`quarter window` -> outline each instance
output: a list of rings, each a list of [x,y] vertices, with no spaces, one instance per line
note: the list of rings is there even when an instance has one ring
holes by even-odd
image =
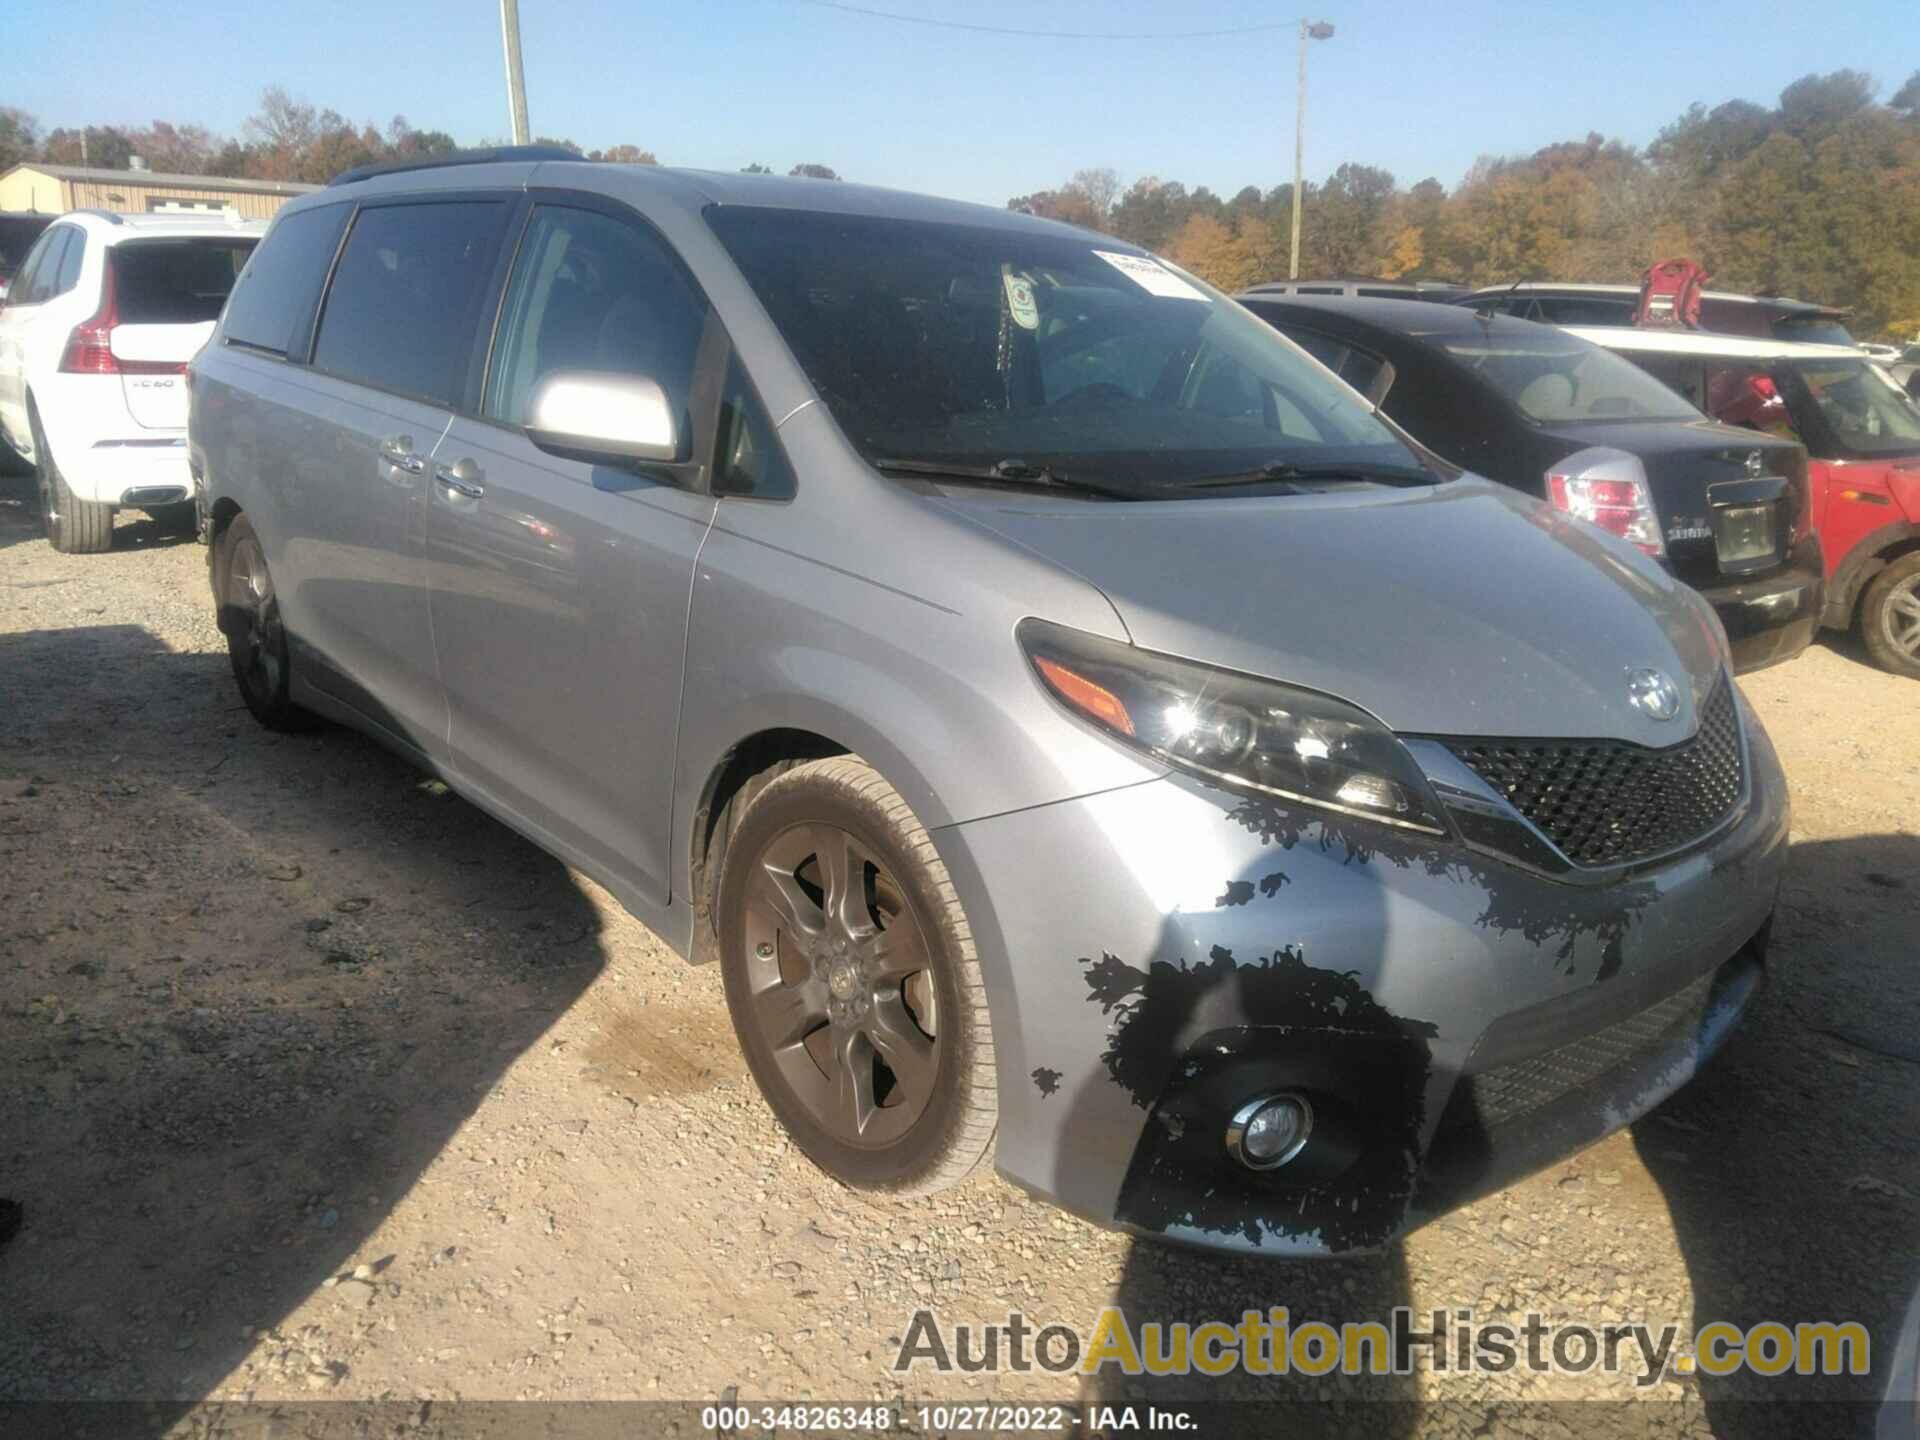
[[[303,210],[281,218],[249,260],[233,288],[226,310],[224,333],[227,340],[280,355],[292,353],[302,360],[314,310],[352,206],[340,204]]]
[[[486,417],[511,425],[524,424],[531,395],[541,378],[562,370],[598,371],[650,378],[661,386],[676,409],[682,437],[692,434],[688,400],[708,307],[665,243],[639,226],[595,211],[563,206],[542,206],[535,209],[516,256],[482,409]]]
[[[719,439],[715,460],[715,488],[719,493],[761,499],[791,499],[795,492],[795,478],[775,435],[774,429],[736,357],[730,360],[721,407]]]
[[[509,206],[502,201],[457,201],[393,205],[363,209],[352,227],[325,302],[313,358],[315,367],[354,381],[451,408],[466,376],[482,298],[496,260]]]
[[[48,298],[68,294],[77,284],[85,249],[85,232],[73,231],[60,257],[58,271],[48,292]]]

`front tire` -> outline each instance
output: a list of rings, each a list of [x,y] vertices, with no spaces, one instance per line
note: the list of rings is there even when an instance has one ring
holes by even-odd
[[[77,500],[55,462],[36,409],[30,408],[29,418],[35,455],[34,466],[44,531],[54,550],[68,554],[101,553],[111,549],[113,534],[113,506],[100,502]]]
[[[226,527],[219,540],[215,574],[220,578],[217,620],[227,639],[231,666],[243,699],[255,719],[268,729],[289,732],[311,730],[318,718],[290,700],[291,668],[286,634],[261,543],[248,517],[242,514]]]
[[[1860,624],[1865,645],[1876,664],[1889,672],[1920,680],[1920,551],[1897,558],[1878,573],[1866,589],[1860,608]]]
[[[984,987],[971,933],[944,865],[909,806],[874,769],[853,757],[834,757],[787,769],[755,793],[727,843],[715,912],[722,976],[734,1026],[755,1081],[795,1144],[821,1169],[851,1188],[903,1196],[927,1194],[965,1180],[991,1155],[997,1125],[994,1055]]]

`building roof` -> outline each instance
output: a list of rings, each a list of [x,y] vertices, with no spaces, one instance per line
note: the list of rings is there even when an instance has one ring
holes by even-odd
[[[28,170],[62,180],[92,183],[189,188],[204,190],[289,195],[305,194],[321,187],[300,183],[205,175],[192,175],[125,169],[65,165],[27,161],[12,166],[5,174]]]

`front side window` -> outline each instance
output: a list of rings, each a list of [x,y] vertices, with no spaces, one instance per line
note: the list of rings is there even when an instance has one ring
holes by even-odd
[[[314,367],[344,378],[443,406],[453,406],[464,382],[479,319],[480,303],[496,261],[509,208],[504,201],[457,201],[388,205],[363,209],[353,224],[324,304],[313,356]]]
[[[305,342],[317,303],[352,207],[344,203],[309,209],[282,216],[246,264],[234,286],[223,324],[228,341],[282,356],[297,351],[304,360]]]
[[[114,247],[109,255],[115,282],[115,299],[121,322],[133,324],[194,324],[216,320],[256,242],[250,238],[198,238],[130,242]]]
[[[1208,286],[1154,260],[1090,239],[1003,227],[719,205],[706,216],[841,429],[870,460],[992,472],[1014,461],[1141,493],[1189,481],[1275,465],[1373,464],[1418,469],[1419,461],[1369,410],[1260,322]]]
[[[508,425],[524,425],[532,392],[544,376],[562,370],[597,371],[650,378],[660,384],[675,407],[684,449],[691,429],[690,400],[696,360],[709,307],[664,242],[640,226],[593,210],[543,205],[534,211],[516,255],[482,407],[485,416]]]
[[[1491,324],[1476,332],[1436,337],[1448,354],[1518,407],[1527,418],[1539,424],[1660,419],[1698,419],[1698,413],[1667,386],[1631,362],[1600,347],[1550,329]]]
[[[1804,386],[1825,425],[1844,449],[1864,456],[1920,454],[1920,406],[1878,366],[1863,359],[1830,361],[1802,360],[1790,362],[1794,377]]]

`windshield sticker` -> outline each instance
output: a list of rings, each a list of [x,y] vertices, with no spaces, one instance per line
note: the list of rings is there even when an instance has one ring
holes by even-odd
[[[1030,331],[1037,331],[1040,319],[1032,282],[1029,278],[1009,272],[1002,277],[1012,319],[1020,327]]]
[[[1152,295],[1206,302],[1209,298],[1152,258],[1095,250],[1094,254],[1134,281]]]

